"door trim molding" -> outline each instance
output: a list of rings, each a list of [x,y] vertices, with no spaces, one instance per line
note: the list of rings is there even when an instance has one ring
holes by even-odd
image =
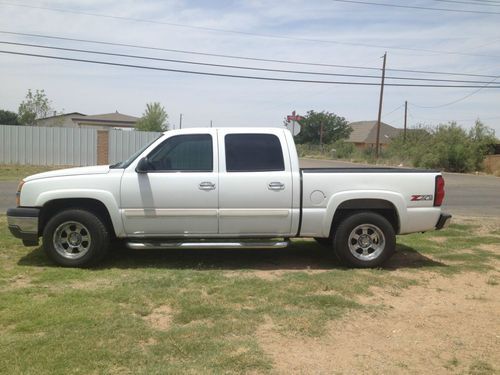
[[[127,217],[142,217],[146,218],[155,217],[192,217],[205,216],[216,217],[218,209],[123,209],[123,214]]]
[[[219,209],[219,217],[248,217],[250,216],[255,217],[261,216],[259,217],[287,217],[291,214],[289,209]]]

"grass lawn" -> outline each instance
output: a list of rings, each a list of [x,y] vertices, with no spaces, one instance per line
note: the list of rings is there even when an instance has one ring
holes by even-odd
[[[140,252],[116,248],[100,268],[87,270],[57,268],[46,258],[41,248],[25,248],[7,232],[5,216],[0,216],[0,374],[61,374],[118,373],[122,374],[207,373],[273,373],[273,362],[259,344],[255,332],[270,318],[279,333],[288,336],[320,337],[324,335],[327,323],[356,311],[377,310],[387,307],[362,303],[374,286],[398,291],[419,283],[421,272],[432,272],[446,277],[464,272],[483,272],[493,267],[492,262],[500,259],[500,255],[483,246],[500,242],[499,233],[485,232],[477,235],[474,225],[453,225],[445,231],[398,237],[398,252],[384,269],[356,270],[342,268],[326,250],[309,240],[295,240],[291,248],[282,250],[182,251],[158,251]],[[493,369],[489,363],[481,363],[481,368]],[[405,277],[393,270],[405,270]]]

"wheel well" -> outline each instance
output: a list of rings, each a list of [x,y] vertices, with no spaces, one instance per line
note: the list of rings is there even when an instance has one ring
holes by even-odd
[[[387,219],[394,229],[395,233],[399,233],[399,227],[400,227],[398,214],[394,205],[388,201],[380,199],[354,199],[343,202],[339,205],[335,213],[330,230],[330,237],[332,237],[340,223],[347,217],[359,212],[373,212],[378,214]]]
[[[91,212],[99,217],[103,222],[109,232],[110,236],[114,237],[115,233],[109,213],[105,205],[99,200],[88,198],[71,198],[69,199],[58,199],[47,202],[41,209],[39,219],[39,228],[38,226],[39,235],[42,235],[46,224],[53,215],[64,210],[73,209],[80,209]]]

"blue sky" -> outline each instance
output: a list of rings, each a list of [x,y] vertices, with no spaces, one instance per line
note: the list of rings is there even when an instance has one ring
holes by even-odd
[[[500,75],[500,14],[472,14],[392,8],[338,2],[329,0],[301,1],[129,1],[84,0],[66,1],[0,1],[1,30],[142,45],[166,48],[284,60],[295,60],[321,63],[381,67],[383,52],[388,52],[387,68]],[[175,127],[182,112],[184,126],[208,126],[211,120],[217,126],[280,126],[284,116],[295,110],[300,113],[313,109],[333,112],[352,121],[376,119],[380,87],[372,87],[256,81],[129,69],[31,58],[1,54],[0,108],[16,110],[28,89],[44,88],[57,111],[76,111],[91,114],[115,111],[140,116],[147,102],[160,101],[165,107]],[[467,128],[478,118],[500,134],[500,89],[483,89],[463,100],[447,105],[473,93],[475,89],[405,88],[385,87],[383,121],[401,128],[403,122],[403,102],[409,101],[409,125],[445,123],[454,119]],[[338,73],[381,74],[377,71],[368,71],[235,60],[210,57],[55,41],[0,34],[0,40],[44,44],[195,61],[283,69]],[[421,0],[404,3],[437,8],[481,10],[500,13],[500,6],[470,5]],[[28,5],[168,23],[164,24],[94,16],[18,6]],[[182,64],[139,61],[140,64],[203,71],[221,71],[214,68],[189,66]],[[443,76],[425,76],[429,78],[462,79],[488,81],[493,79]],[[102,60],[139,63],[129,58],[93,57]],[[24,47],[0,45],[0,50],[25,51]],[[192,26],[238,32],[223,32],[179,26]],[[36,53],[66,55],[62,52],[31,50]],[[285,76],[281,74],[245,72],[250,75]],[[406,73],[387,72],[388,75],[423,77]],[[224,73],[243,73],[233,69],[223,69]],[[391,0],[380,0],[385,3],[404,4]],[[71,53],[87,59],[88,55]],[[242,32],[267,36],[246,35]]]

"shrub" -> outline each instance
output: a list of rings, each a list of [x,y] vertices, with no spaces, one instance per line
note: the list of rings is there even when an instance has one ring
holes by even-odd
[[[355,150],[355,146],[351,143],[346,142],[343,140],[338,140],[329,147],[327,148],[333,151],[333,155],[337,158],[343,159],[348,158],[349,158],[354,154]]]
[[[481,169],[484,156],[491,152],[492,145],[496,142],[493,130],[483,125],[479,120],[468,133],[454,122],[444,125],[440,125],[435,128],[421,127],[408,131],[406,141],[401,134],[393,140],[388,149],[388,155],[411,163],[416,167],[439,169],[456,172],[468,172]]]

